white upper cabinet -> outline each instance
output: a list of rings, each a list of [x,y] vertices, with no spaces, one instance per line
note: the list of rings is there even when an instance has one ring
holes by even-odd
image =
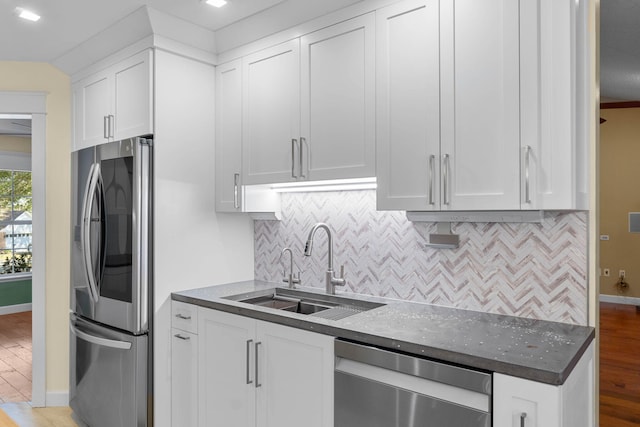
[[[519,92],[518,3],[508,0],[412,0],[399,3],[378,11],[377,64],[378,208],[408,210],[470,210],[519,209]]]
[[[390,209],[417,210],[440,210],[440,79],[439,0],[412,0],[398,3],[377,11],[376,69],[377,73],[377,205],[380,210]]]
[[[296,179],[301,170],[293,164],[294,157],[298,156],[300,128],[299,109],[300,102],[299,63],[299,40],[297,39],[258,52],[243,58],[243,121],[242,125],[243,177],[244,184],[261,184],[292,181]]]
[[[516,0],[441,0],[441,168],[441,210],[469,210],[520,209],[519,160],[520,135],[519,122],[519,6]]]
[[[130,57],[106,69],[84,78],[73,85],[74,120],[74,151],[109,141],[153,133],[153,63],[151,50],[146,50]]]
[[[378,208],[383,210],[452,211],[584,209],[587,203],[586,166],[586,118],[584,97],[587,92],[584,62],[587,54],[579,47],[585,31],[579,3],[569,0],[511,1],[507,0],[406,0],[377,11],[377,144]]]
[[[520,20],[521,24],[521,85],[522,205],[523,209],[588,209],[587,158],[587,136],[585,130],[588,126],[586,94],[589,90],[585,88],[588,66],[582,41],[585,36],[585,24],[581,18],[583,3],[569,0],[536,0],[521,2]]]
[[[368,177],[375,176],[375,16],[371,13],[301,37],[301,139],[300,144],[302,169],[299,174],[301,179],[316,180]]]
[[[216,210],[220,212],[238,212],[242,210],[243,188],[241,181],[242,161],[242,63],[240,59],[232,62],[218,66],[216,70],[216,159],[215,163],[216,183]]]
[[[243,58],[243,120],[242,129],[243,181],[244,185],[281,183],[295,181],[370,177],[375,176],[375,54],[374,14],[368,14],[337,24],[247,56]]]

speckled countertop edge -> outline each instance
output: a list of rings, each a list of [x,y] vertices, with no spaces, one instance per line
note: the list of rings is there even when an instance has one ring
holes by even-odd
[[[434,305],[385,299],[371,296],[340,293],[338,296],[383,303],[387,305],[339,320],[330,320],[262,307],[223,298],[234,295],[248,293],[283,286],[279,284],[260,281],[246,281],[229,284],[205,287],[171,294],[173,300],[187,303],[324,334],[483,370],[505,374],[554,385],[562,385],[595,336],[595,330],[589,327],[457,309]],[[322,290],[315,288],[302,288],[308,292],[323,294]]]

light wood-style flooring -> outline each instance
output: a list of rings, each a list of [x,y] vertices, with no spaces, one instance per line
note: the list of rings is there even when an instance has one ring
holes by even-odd
[[[24,402],[18,403],[5,403],[0,405],[0,408],[20,427],[79,427],[72,419],[72,410],[68,407],[32,408],[28,403]]]
[[[0,316],[0,403],[13,402],[27,402],[31,400],[32,392],[32,315],[30,311],[21,313],[9,314]]]
[[[640,312],[635,306],[606,303],[600,303],[600,427],[640,427]]]

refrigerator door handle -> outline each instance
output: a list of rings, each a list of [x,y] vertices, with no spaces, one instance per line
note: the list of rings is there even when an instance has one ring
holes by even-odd
[[[150,254],[149,248],[152,237],[150,227],[150,222],[152,205],[151,196],[151,182],[150,180],[152,176],[151,161],[152,140],[140,138],[140,165],[141,173],[139,210],[140,214],[139,223],[138,245],[139,249],[138,254],[138,293],[140,300],[139,306],[140,310],[138,320],[140,329],[145,329],[148,327],[149,307],[149,287],[150,279],[149,274],[150,262],[149,258]]]
[[[132,346],[130,342],[114,340],[109,339],[95,336],[79,330],[70,323],[70,328],[71,332],[79,338],[90,343],[115,349],[130,350]]]
[[[89,293],[92,300],[97,303],[98,301],[98,296],[96,282],[93,272],[93,262],[91,258],[91,241],[90,237],[91,221],[91,212],[93,208],[93,199],[97,186],[97,171],[100,167],[97,162],[91,165],[83,202],[82,215],[81,237],[82,255],[84,270],[89,286]]]

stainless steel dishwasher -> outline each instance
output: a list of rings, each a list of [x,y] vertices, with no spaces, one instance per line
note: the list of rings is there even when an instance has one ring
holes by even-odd
[[[336,359],[335,370],[335,427],[491,427],[491,393],[492,389],[491,374],[437,362],[370,346],[336,339],[335,346]]]

